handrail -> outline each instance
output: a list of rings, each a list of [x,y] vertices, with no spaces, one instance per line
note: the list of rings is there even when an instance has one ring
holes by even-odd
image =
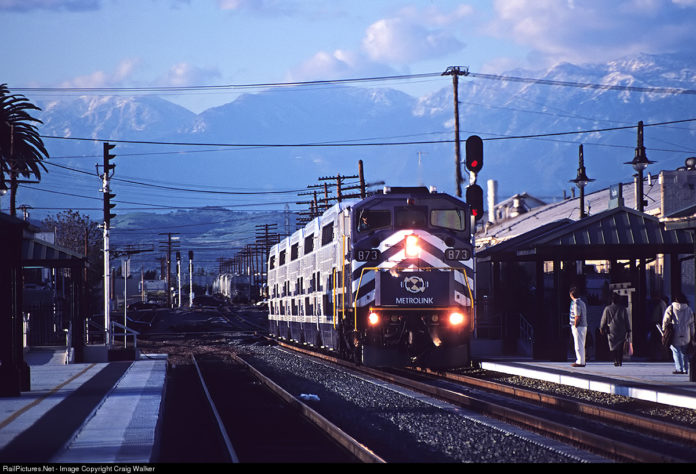
[[[333,326],[335,330],[336,328],[337,312],[336,305],[336,301],[337,297],[336,292],[336,269],[334,266],[333,270],[332,275],[333,286],[332,284],[333,302]]]
[[[112,320],[111,322],[112,328],[111,335],[112,333],[112,338],[116,335],[114,330],[116,326],[121,329],[124,329],[127,338],[128,333],[133,336],[134,348],[137,348],[137,336],[141,333]],[[126,340],[124,337],[124,348],[126,345]]]
[[[342,287],[341,291],[342,295],[342,316],[345,320],[345,302],[346,298],[345,275],[345,268],[346,254],[345,243],[346,237],[344,233],[342,236],[342,276],[341,274],[342,280]],[[354,315],[354,320],[356,317]],[[357,325],[357,319],[356,322]]]
[[[534,327],[520,312],[519,316],[520,320],[520,336],[525,338],[523,339],[530,344],[534,344]]]

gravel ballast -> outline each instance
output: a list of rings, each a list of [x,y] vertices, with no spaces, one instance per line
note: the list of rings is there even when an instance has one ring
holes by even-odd
[[[263,343],[250,339],[232,339],[229,344],[234,351],[293,395],[309,399],[310,406],[390,462],[502,462],[511,463],[554,462],[579,462],[570,449],[566,452],[543,446],[533,440],[534,436],[527,438],[466,417],[465,410],[444,409],[348,373],[288,352],[273,344]]]

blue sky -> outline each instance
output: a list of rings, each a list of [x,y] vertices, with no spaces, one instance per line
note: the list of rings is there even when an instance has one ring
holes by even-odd
[[[693,46],[696,23],[696,0],[513,0],[485,1],[425,0],[419,1],[365,0],[0,0],[0,43],[8,47],[2,47],[0,78],[12,90],[25,87],[146,87],[245,84],[368,77],[439,72],[450,66],[468,66],[472,72],[503,73],[517,67],[541,69],[562,61],[577,63],[600,62],[639,52],[651,53],[672,52]],[[166,97],[196,112],[234,100],[234,90],[223,93],[190,93]],[[402,81],[391,84],[417,96],[446,86],[444,80],[430,79],[423,81]],[[30,100],[39,96],[25,93]]]

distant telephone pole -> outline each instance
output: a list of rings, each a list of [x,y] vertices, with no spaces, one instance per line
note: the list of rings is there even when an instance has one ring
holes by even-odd
[[[178,235],[177,233],[173,233],[161,233],[158,235],[165,235],[168,237],[166,242],[158,242],[161,244],[166,245],[167,256],[166,263],[166,268],[167,276],[166,274],[167,294],[167,304],[168,308],[172,308],[171,281],[171,254],[173,245],[178,245],[180,242],[173,242],[173,240],[178,240],[180,237],[171,237],[174,235]]]
[[[459,127],[458,94],[458,77],[470,75],[467,67],[461,68],[458,66],[449,66],[442,75],[451,75],[453,80],[454,104],[455,132],[455,169],[456,191],[456,195],[460,198],[462,195],[461,186],[462,178],[460,165],[461,161]]]

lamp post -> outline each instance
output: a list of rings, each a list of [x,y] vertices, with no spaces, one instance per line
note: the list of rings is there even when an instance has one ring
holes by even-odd
[[[1,211],[1,198],[7,193],[9,189],[5,181],[4,174],[1,170],[0,173],[0,213]]]
[[[584,218],[586,215],[585,211],[584,196],[584,190],[585,186],[594,180],[587,177],[584,164],[583,145],[579,145],[579,164],[576,178],[569,181],[573,183],[579,188],[580,192],[580,219]]]
[[[637,146],[636,146],[634,159],[630,162],[626,162],[625,164],[630,164],[638,174],[638,178],[636,196],[637,211],[644,212],[643,186],[643,172],[649,164],[655,163],[648,159],[645,152],[645,148],[643,144],[643,123],[641,120],[638,124]]]

